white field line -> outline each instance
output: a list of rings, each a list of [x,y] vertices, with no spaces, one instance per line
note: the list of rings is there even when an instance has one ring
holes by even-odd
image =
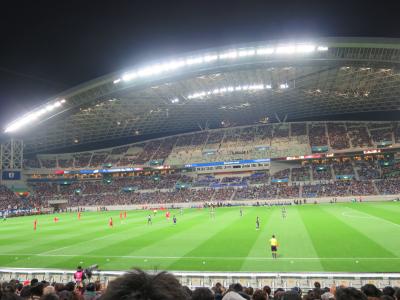
[[[395,223],[391,221],[378,217],[374,216],[364,212],[358,211],[344,211],[346,212],[342,212],[342,215],[346,217],[352,218],[369,219],[373,219],[381,221],[379,222],[384,222],[395,226],[400,228],[400,224]],[[356,214],[361,214],[361,216],[359,215]]]
[[[226,257],[228,256],[220,257],[213,257],[193,256],[189,257],[175,256],[126,256],[104,255],[93,255],[65,254],[41,254],[19,253],[8,254],[4,253],[0,253],[0,256],[26,256],[49,257],[79,257],[102,258],[115,258],[138,259],[201,259],[205,260],[209,259],[214,260],[241,260],[245,259],[254,260],[275,260],[270,257]],[[389,258],[381,257],[283,257],[279,258],[279,256],[276,260],[395,260],[400,260],[400,257],[387,257]]]

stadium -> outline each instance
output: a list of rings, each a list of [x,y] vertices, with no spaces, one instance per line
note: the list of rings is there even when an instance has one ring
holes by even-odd
[[[372,283],[380,288],[400,285],[399,195],[400,191],[400,123],[396,121],[361,121],[353,116],[363,114],[392,113],[400,109],[400,40],[394,39],[341,38],[321,38],[310,41],[270,41],[201,50],[136,65],[77,86],[46,100],[41,105],[4,126],[1,138],[1,166],[0,209],[3,219],[0,229],[0,280],[40,278],[49,281],[66,282],[72,279],[76,266],[98,265],[101,271],[94,271],[93,276],[103,282],[108,282],[134,266],[148,271],[171,270],[182,284],[190,287],[213,286],[219,281],[226,286],[238,281],[244,287],[311,288],[316,280],[324,286],[341,285],[357,287]],[[272,257],[269,242],[273,234],[279,242],[277,258]]]

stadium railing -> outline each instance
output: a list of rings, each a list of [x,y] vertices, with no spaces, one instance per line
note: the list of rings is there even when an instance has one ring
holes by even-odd
[[[299,287],[302,289],[312,289],[315,281],[319,281],[322,287],[340,286],[341,285],[359,288],[365,284],[370,283],[376,285],[379,289],[388,286],[400,286],[400,273],[296,273],[242,272],[190,272],[170,271],[177,277],[181,284],[193,288],[205,286],[210,287],[219,282],[226,287],[233,283],[239,283],[246,287],[261,288],[266,285],[270,286],[272,290],[279,288],[290,289],[294,287]],[[35,278],[52,282],[66,283],[73,280],[74,270],[21,268],[9,268],[5,269],[0,269],[0,281],[8,281],[12,279],[17,279],[21,281],[28,280]],[[99,281],[106,285],[111,281],[125,273],[125,271],[94,271],[91,281]],[[154,270],[155,273],[160,270]]]

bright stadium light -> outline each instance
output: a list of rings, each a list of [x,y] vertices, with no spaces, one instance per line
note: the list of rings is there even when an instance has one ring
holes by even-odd
[[[222,95],[226,93],[229,93],[241,91],[254,91],[263,90],[268,88],[268,85],[260,84],[252,84],[250,85],[245,85],[231,86],[218,88],[211,90],[207,91],[203,91],[194,93],[187,96],[188,99],[200,99],[208,95]]]
[[[279,54],[291,54],[295,52],[296,48],[296,47],[292,45],[287,45],[289,46],[280,46],[276,48],[276,53]]]
[[[238,52],[238,56],[241,57],[243,57],[254,56],[256,52],[255,51],[254,49],[249,49],[245,50],[241,50]]]
[[[318,46],[317,49],[319,51],[327,51],[328,49],[328,47],[326,46]]]
[[[257,51],[257,55],[268,55],[273,54],[275,50],[273,49],[275,48],[258,48]]]
[[[132,73],[127,73],[122,76],[122,80],[125,81],[129,81],[134,79],[137,78],[137,73],[135,72],[130,72]]]
[[[190,65],[199,64],[203,63],[203,57],[197,57],[193,58],[190,58],[186,59],[186,65]]]
[[[172,104],[174,104],[179,103],[179,99],[177,98],[172,99],[170,100]]]
[[[6,133],[14,132],[20,129],[24,126],[29,124],[34,121],[57,108],[61,107],[66,101],[67,100],[63,99],[50,104],[48,104],[44,107],[40,109],[38,109],[27,114],[6,126],[5,130],[3,131]]]
[[[219,56],[220,59],[232,59],[237,58],[237,51],[235,50],[231,50],[233,51],[224,52],[226,53],[221,53]]]
[[[286,89],[290,86],[286,83],[281,84],[279,85],[280,89]]]
[[[209,62],[214,61],[218,59],[218,55],[205,55],[204,57],[204,61],[207,62]]]
[[[154,65],[146,66],[143,67],[124,74],[119,78],[114,80],[113,83],[116,84],[122,81],[126,82],[140,78],[145,78],[153,75],[157,75],[164,72],[170,72],[180,68],[201,65],[201,64],[219,61],[245,58],[255,56],[263,56],[277,54],[277,55],[300,54],[311,53],[315,51],[327,51],[328,47],[322,45],[318,46],[312,44],[300,43],[296,44],[279,45],[275,47],[269,46],[261,46],[254,48],[247,48],[224,50],[220,52],[210,53],[205,53],[204,55],[182,58],[175,60]]]
[[[303,45],[297,45],[296,48],[296,53],[310,53],[314,51],[315,49],[315,45],[311,45],[305,44]]]

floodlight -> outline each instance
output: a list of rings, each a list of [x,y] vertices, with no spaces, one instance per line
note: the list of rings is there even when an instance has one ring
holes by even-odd
[[[207,62],[209,62],[214,61],[218,59],[218,56],[216,55],[205,55],[204,57],[204,61]]]
[[[220,59],[232,59],[237,57],[237,51],[235,50],[231,51],[230,51],[223,53],[222,52],[219,56]]]
[[[309,53],[314,51],[315,49],[315,45],[311,45],[306,44],[302,45],[297,45],[296,48],[296,52],[299,53]]]
[[[244,57],[251,56],[255,55],[255,50],[253,49],[250,49],[246,50],[241,50],[238,52],[238,56],[240,57]]]
[[[328,47],[326,46],[318,46],[317,49],[319,51],[327,51],[328,49]]]
[[[278,46],[276,49],[276,53],[279,54],[290,54],[294,53],[296,49],[295,46],[291,45],[286,45],[288,46]]]
[[[190,58],[186,59],[186,65],[190,65],[199,64],[203,62],[203,57],[197,57],[193,58]]]
[[[257,51],[257,55],[268,55],[274,53],[274,49],[272,48],[258,48]]]
[[[135,72],[130,72],[132,73],[127,73],[122,76],[122,80],[127,81],[133,80],[134,79],[138,77],[137,73]]]
[[[283,83],[285,84],[280,84],[280,86],[278,86],[282,89],[285,89],[289,87],[287,83]]]

